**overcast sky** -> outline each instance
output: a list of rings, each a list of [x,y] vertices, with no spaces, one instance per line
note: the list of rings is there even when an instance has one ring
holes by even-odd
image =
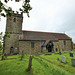
[[[75,0],[31,0],[31,1],[30,3],[33,9],[30,11],[30,18],[28,18],[26,14],[23,15],[24,19],[23,17],[23,23],[22,30],[28,30],[39,31],[50,32],[54,32],[65,33],[72,38],[72,39],[75,44]],[[22,2],[16,3],[14,2],[10,3],[12,2],[8,2],[8,6],[10,6],[14,9],[13,10],[17,11],[19,7],[21,7]],[[1,16],[0,27],[0,32],[4,32],[5,30],[6,23],[6,19],[2,17]]]

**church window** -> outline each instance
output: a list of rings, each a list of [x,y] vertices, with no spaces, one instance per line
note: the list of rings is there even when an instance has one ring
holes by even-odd
[[[31,42],[31,48],[34,48],[34,42]]]
[[[15,17],[13,21],[16,22],[16,18]]]
[[[64,41],[64,45],[66,45],[66,41]]]
[[[58,51],[57,47],[56,49],[56,53]]]

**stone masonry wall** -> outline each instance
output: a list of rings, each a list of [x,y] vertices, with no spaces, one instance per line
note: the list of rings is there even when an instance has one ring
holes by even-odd
[[[22,33],[22,25],[23,17],[21,16],[22,17],[17,17],[17,13],[16,15],[11,17],[7,17],[6,26],[6,32],[18,33]],[[16,20],[15,21],[17,22],[14,22],[14,17]]]
[[[59,48],[62,50],[72,50],[72,40],[64,40],[59,40]],[[64,41],[65,41],[66,44],[64,46]]]
[[[57,51],[59,51],[59,42],[58,41],[54,42],[53,43],[54,47],[53,45],[53,50],[54,52],[57,48]]]
[[[5,53],[11,54],[10,53],[10,48],[13,47],[14,53],[18,53],[19,51],[19,36],[22,32],[22,27],[23,15],[21,14],[13,14],[13,16],[9,17],[7,17],[6,28],[6,32],[9,32],[10,34],[10,38],[6,37],[5,40]]]
[[[41,48],[41,46],[44,42],[44,41],[40,43],[40,41],[19,41],[19,53],[21,54],[23,49],[24,53],[29,54],[33,54],[39,52],[45,52],[45,53],[49,51],[46,49],[46,47]],[[54,42],[53,41],[54,47],[52,51],[53,53],[54,49],[55,51],[57,47],[57,51],[62,50],[71,50],[71,40],[65,40],[66,41],[66,45],[65,46],[63,42],[65,41],[63,40],[58,40],[60,41]],[[31,42],[34,42],[34,48],[31,48]]]
[[[23,50],[25,52],[23,53],[29,54],[33,54],[39,52],[41,52],[41,46],[43,42],[37,41],[19,41],[19,53],[21,54]],[[34,48],[31,48],[31,42],[34,42]]]
[[[18,40],[20,39],[18,39],[19,37],[18,33],[17,35],[15,34],[10,34],[10,38],[6,37],[5,42],[5,53],[11,54],[10,53],[10,48],[13,47],[14,49],[14,53],[18,53],[19,47],[18,48],[19,42]]]

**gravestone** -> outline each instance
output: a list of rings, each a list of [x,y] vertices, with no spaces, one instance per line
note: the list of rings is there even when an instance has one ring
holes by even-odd
[[[70,53],[71,53],[70,49],[69,52]]]
[[[61,55],[61,52],[59,52],[59,55]]]
[[[28,68],[28,72],[29,71],[31,70],[32,62],[32,56],[30,56]]]
[[[72,65],[75,66],[75,58],[73,59],[71,59]]]
[[[66,59],[65,56],[61,56],[61,62],[66,63]]]
[[[59,58],[56,59],[59,60]]]
[[[70,53],[70,57],[73,57],[73,53]]]

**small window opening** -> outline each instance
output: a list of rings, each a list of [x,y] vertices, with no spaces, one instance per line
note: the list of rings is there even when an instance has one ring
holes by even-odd
[[[34,48],[34,42],[31,42],[31,48]]]
[[[64,41],[64,45],[66,45],[66,41]]]

